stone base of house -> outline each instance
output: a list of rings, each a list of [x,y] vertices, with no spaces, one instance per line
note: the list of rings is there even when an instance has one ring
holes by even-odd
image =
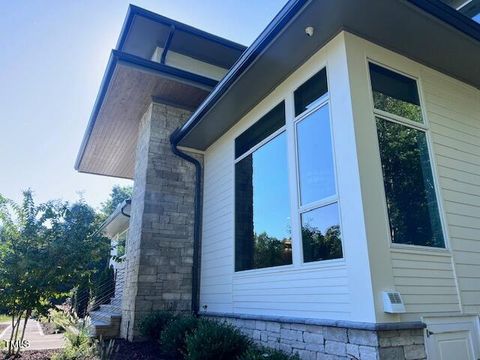
[[[281,350],[289,354],[298,353],[301,359],[308,360],[344,360],[348,359],[363,360],[417,360],[426,359],[426,355],[423,332],[424,324],[420,322],[377,324],[342,321],[299,319],[290,319],[285,317],[243,316],[224,314],[204,313],[203,316],[220,321],[224,321],[239,328],[242,332],[252,338],[257,344]]]

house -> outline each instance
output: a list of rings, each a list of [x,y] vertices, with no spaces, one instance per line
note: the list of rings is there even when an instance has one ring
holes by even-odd
[[[137,340],[139,318],[156,309],[176,309],[231,322],[262,344],[297,353],[305,359],[479,359],[480,353],[480,25],[466,16],[478,15],[478,2],[423,0],[290,0],[251,46],[247,48],[131,5],[116,48],[113,52],[76,163],[77,171],[134,179],[126,252],[126,278],[123,291],[120,336]]]
[[[92,332],[92,336],[113,337],[118,336],[119,332],[121,316],[121,304],[125,281],[125,269],[126,261],[125,250],[130,216],[131,200],[126,200],[119,204],[109,217],[102,223],[99,230],[111,241],[111,247],[110,260],[108,266],[113,269],[114,279],[114,286],[112,287],[110,278],[103,283],[100,283],[99,287],[103,287],[104,292],[110,293],[110,289],[112,288],[113,295],[110,299],[103,296],[97,300],[98,304],[94,306],[95,310],[89,313],[93,323]]]

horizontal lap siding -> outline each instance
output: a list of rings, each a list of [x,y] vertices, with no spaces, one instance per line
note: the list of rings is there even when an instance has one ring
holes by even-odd
[[[422,314],[431,313],[459,312],[458,295],[455,280],[455,275],[450,256],[434,254],[418,254],[392,250],[392,256],[393,274],[396,288],[402,295],[405,305],[407,313],[418,313]]]
[[[204,187],[202,237],[201,295],[200,300],[201,309],[206,305],[208,311],[231,313],[232,308],[233,242],[232,238],[233,200],[232,194],[233,177],[231,160],[232,148],[225,143],[221,143],[212,147],[205,155]]]
[[[251,272],[233,274],[234,260],[234,234],[233,211],[234,205],[233,152],[234,136],[227,134],[210,148],[205,155],[202,255],[201,284],[201,296],[200,303],[201,309],[206,305],[208,311],[247,314],[291,316],[327,319],[350,319],[350,298],[346,268],[342,265],[325,268],[310,268],[306,269],[291,267],[280,269],[264,269]]]
[[[465,313],[480,313],[480,91],[461,84],[431,71],[425,71],[422,75],[422,83],[431,130],[439,183],[441,190],[449,235],[462,306]],[[451,294],[445,294],[444,299],[450,299]],[[449,272],[444,281],[451,276]]]

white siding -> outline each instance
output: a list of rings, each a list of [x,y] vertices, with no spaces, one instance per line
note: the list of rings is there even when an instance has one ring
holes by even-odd
[[[337,319],[348,319],[350,314],[350,298],[345,264],[320,269],[316,267],[308,269],[299,269],[292,266],[277,268],[248,271],[244,273],[234,273],[234,230],[233,213],[234,203],[233,154],[234,136],[229,133],[208,149],[205,155],[203,242],[202,251],[201,307],[207,305],[207,311],[249,314],[275,315]]]
[[[236,137],[282,100],[286,100],[287,124],[287,134],[293,134],[293,124],[288,124],[289,114],[293,114],[293,90],[335,58],[341,59],[329,67],[331,110],[334,124],[332,130],[337,138],[335,144],[352,143],[353,129],[344,132],[342,127],[351,127],[342,111],[349,108],[345,104],[349,97],[343,36],[339,36],[313,57],[253,109],[237,124],[206,150],[205,156],[201,288],[200,306],[202,310],[242,314],[255,314],[309,318],[371,321],[374,311],[372,296],[368,290],[371,286],[368,272],[368,256],[354,256],[360,253],[367,253],[362,227],[356,225],[362,222],[362,215],[358,213],[360,206],[345,206],[341,214],[345,258],[327,263],[317,263],[303,264],[298,253],[299,239],[292,239],[294,251],[293,264],[281,267],[234,272],[234,141]],[[354,148],[346,149],[342,144],[342,149],[335,149],[342,160],[338,170],[339,174],[355,172],[356,166],[349,163],[355,156]],[[339,182],[340,208],[344,198],[347,203],[355,196],[360,197],[359,184],[357,193],[351,181],[346,184]],[[352,288],[360,288],[366,295],[352,305]],[[361,286],[352,286],[352,278]],[[335,123],[336,116],[344,121]],[[340,83],[332,82],[336,77]],[[350,260],[355,263],[348,266]]]

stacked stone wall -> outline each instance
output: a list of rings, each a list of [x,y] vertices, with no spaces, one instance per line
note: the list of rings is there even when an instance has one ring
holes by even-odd
[[[394,330],[369,330],[358,328],[300,323],[285,320],[279,321],[248,319],[231,317],[207,316],[218,321],[226,322],[238,328],[245,334],[250,337],[259,345],[281,350],[289,354],[297,353],[302,360],[422,360],[426,359],[423,332],[422,328]]]
[[[138,323],[141,318],[152,311],[165,309],[179,311],[191,311],[192,294],[193,236],[194,219],[195,166],[172,153],[169,137],[175,129],[183,125],[190,113],[167,105],[152,103],[140,122],[136,158],[136,163],[129,230],[126,253],[126,280],[123,295],[121,336],[130,340],[139,339]],[[201,161],[202,157],[197,154],[190,154]]]

